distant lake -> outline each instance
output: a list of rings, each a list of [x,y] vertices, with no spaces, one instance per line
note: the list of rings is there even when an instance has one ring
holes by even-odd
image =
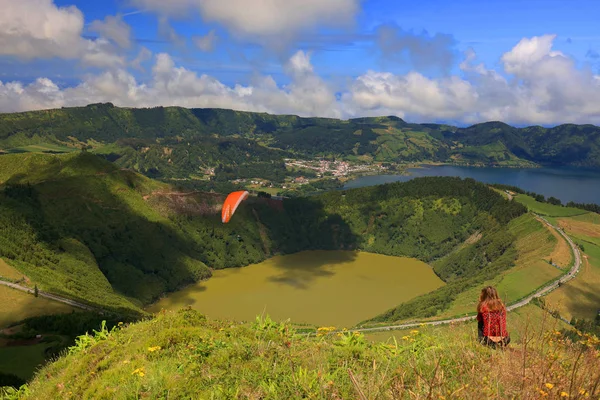
[[[435,274],[430,266],[416,259],[350,251],[305,251],[299,253],[274,257],[261,263],[241,268],[231,268],[215,271],[210,279],[196,283],[171,294],[149,307],[149,311],[158,313],[162,308],[176,310],[188,305],[211,317],[250,321],[264,312],[277,321],[290,318],[292,322],[313,324],[323,326],[350,327],[364,320],[371,318],[415,297],[437,289],[445,284]]]
[[[343,187],[347,189],[401,181],[407,181],[416,177],[437,176],[449,176],[474,179],[481,182],[506,184],[519,187],[525,190],[541,194],[547,197],[553,196],[559,199],[564,203],[571,201],[582,203],[600,203],[600,171],[572,168],[487,168],[451,166],[429,166],[422,168],[408,169],[410,176],[394,175],[365,176],[349,182]]]

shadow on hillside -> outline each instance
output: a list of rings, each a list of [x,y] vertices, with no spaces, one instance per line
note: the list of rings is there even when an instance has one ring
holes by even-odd
[[[63,161],[57,170],[53,164],[50,173],[40,173],[39,168],[11,178],[0,193],[1,202],[7,217],[23,220],[31,231],[30,241],[38,244],[28,244],[20,250],[16,248],[13,257],[62,276],[63,293],[105,306],[116,301],[100,291],[93,281],[93,275],[97,273],[95,262],[115,291],[147,303],[155,299],[162,293],[210,276],[210,271],[200,262],[202,249],[198,245],[146,204],[141,195],[150,190],[147,179],[133,172],[113,169],[110,164],[91,155],[83,154]],[[60,243],[67,238],[72,238],[88,247],[61,259],[69,251]],[[28,182],[28,177],[45,175],[49,180]],[[19,239],[18,228],[9,233],[5,240]],[[74,260],[85,261],[85,270]],[[68,175],[61,172],[69,170]]]
[[[335,274],[329,266],[353,262],[358,255],[354,250],[358,247],[359,239],[351,230],[349,226],[339,214],[328,214],[320,201],[314,198],[297,198],[283,201],[283,212],[272,208],[256,206],[261,224],[268,230],[271,242],[277,254],[288,254],[273,259],[274,266],[282,272],[274,277],[269,277],[268,281],[289,285],[299,289],[309,289],[311,283],[317,278],[328,277]]]

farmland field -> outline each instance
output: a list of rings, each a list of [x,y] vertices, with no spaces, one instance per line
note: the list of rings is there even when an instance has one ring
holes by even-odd
[[[550,204],[546,203],[542,203],[537,201],[532,197],[524,194],[520,194],[515,196],[515,200],[519,202],[528,207],[530,211],[537,213],[541,215],[553,217],[566,217],[582,215],[589,213],[587,211],[575,208],[565,207]]]
[[[40,297],[34,297],[33,295],[0,285],[0,329],[14,323],[29,317],[43,315],[72,312],[73,308],[67,305]]]
[[[600,294],[598,290],[600,286],[600,223],[600,215],[591,213],[584,216],[558,219],[566,233],[570,235],[578,245],[584,247],[581,271],[576,277],[547,296],[547,304],[553,309],[559,311],[562,316],[568,319],[575,318],[594,318],[600,309]]]
[[[21,346],[0,347],[0,372],[13,374],[24,380],[29,380],[33,375],[36,370],[45,360],[45,350],[58,342],[44,342],[36,344]]]
[[[25,276],[24,275],[14,268],[6,263],[3,259],[0,258],[0,278],[4,278],[9,280],[14,281],[21,279]]]
[[[278,256],[261,263],[242,268],[235,268],[214,271],[213,277],[172,294],[150,307],[151,312],[163,309],[177,309],[189,305],[212,317],[251,321],[259,314],[265,312],[278,320],[290,318],[294,322],[343,327],[350,327],[359,322],[417,296],[432,291],[444,284],[428,265],[415,259],[385,256],[371,253],[342,251],[307,251],[285,256]]]

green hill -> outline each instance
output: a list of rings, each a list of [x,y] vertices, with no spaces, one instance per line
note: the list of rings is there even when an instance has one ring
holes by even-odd
[[[600,167],[600,128],[590,125],[563,125],[551,128],[535,127],[515,128],[500,122],[488,122],[465,128],[434,124],[410,124],[397,117],[362,118],[343,120],[265,114],[218,109],[188,109],[177,107],[159,107],[148,109],[119,108],[107,103],[79,107],[0,115],[0,150],[7,152],[65,152],[84,147],[102,155],[119,166],[134,169],[153,178],[200,178],[208,169],[215,168],[214,180],[225,181],[234,178],[263,178],[282,183],[284,177],[295,175],[282,164],[285,157],[308,158],[323,156],[362,162],[442,162],[466,164],[512,166],[537,164]]]
[[[31,383],[20,390],[5,389],[5,397],[11,399],[122,399],[141,398],[164,399],[303,399],[356,398],[360,399],[447,398],[598,398],[597,378],[600,367],[596,349],[599,340],[592,336],[578,337],[582,344],[567,341],[560,333],[548,332],[539,325],[526,325],[519,343],[513,343],[513,351],[493,351],[476,343],[470,330],[460,328],[422,328],[407,333],[397,342],[371,343],[360,334],[350,332],[315,338],[297,334],[289,325],[272,322],[269,318],[258,318],[254,324],[242,325],[229,321],[211,320],[194,311],[182,310],[109,332],[103,329],[79,339],[77,344],[55,362],[43,368]]]
[[[446,301],[461,291],[510,267],[515,259],[514,238],[505,228],[510,221],[527,211],[524,206],[507,200],[486,186],[469,179],[449,178],[426,178],[375,187],[325,193],[318,196],[279,201],[263,198],[250,198],[241,205],[231,223],[221,224],[219,210],[224,196],[202,192],[180,193],[166,185],[128,170],[123,170],[96,156],[85,152],[66,155],[17,154],[0,156],[0,256],[45,290],[115,311],[137,311],[163,294],[211,275],[211,268],[238,267],[261,261],[275,254],[287,254],[309,249],[340,250],[358,249],[381,254],[414,257],[433,264],[436,273],[449,284],[442,294],[435,292],[401,317],[434,315],[447,306]],[[481,233],[481,240],[453,251],[475,232]]]

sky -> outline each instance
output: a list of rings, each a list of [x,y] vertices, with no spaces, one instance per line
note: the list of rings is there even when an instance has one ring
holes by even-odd
[[[600,6],[598,0],[457,0],[453,1],[345,0],[0,0],[0,112],[15,112],[108,102],[125,107],[183,106],[188,107],[214,107],[282,114],[343,118],[394,115],[411,122],[439,122],[463,126],[497,119],[517,126],[532,125],[550,126],[565,123],[600,123],[600,32],[596,21]]]

